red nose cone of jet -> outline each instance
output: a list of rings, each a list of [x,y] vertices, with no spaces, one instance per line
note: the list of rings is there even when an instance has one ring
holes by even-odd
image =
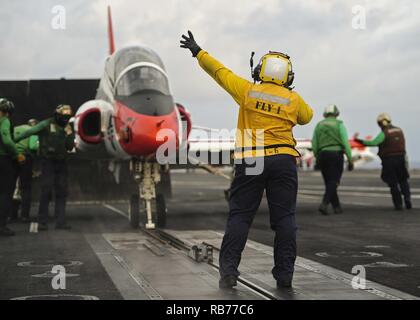
[[[134,157],[150,156],[156,153],[159,147],[169,139],[173,139],[173,142],[178,146],[178,119],[175,110],[167,115],[157,116],[153,116],[140,114],[129,108],[120,102],[117,102],[116,125],[116,129],[120,139],[120,144],[126,153]],[[163,141],[162,136],[167,137]]]

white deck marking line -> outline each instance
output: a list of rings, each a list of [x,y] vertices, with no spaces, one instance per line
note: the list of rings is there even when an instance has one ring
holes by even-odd
[[[114,252],[112,253],[111,253],[117,261],[136,283],[144,292],[150,299],[151,300],[163,300],[163,297],[159,294],[157,290],[153,288],[150,284],[140,273],[134,274],[131,268],[121,256]]]
[[[340,191],[340,188],[339,191],[340,195],[347,196],[367,197],[382,198],[391,198],[391,195],[389,194],[366,192],[367,193],[358,192]],[[322,195],[323,191],[321,190],[317,191],[319,190],[300,189],[298,193],[304,193],[316,195]],[[411,198],[414,199],[420,199],[420,195],[412,195]]]
[[[367,169],[372,172],[368,173],[370,172],[363,172],[363,170],[357,170],[349,174],[347,172],[343,172],[346,179],[350,179],[353,180],[363,178],[375,178],[380,179],[381,172],[380,168],[379,170],[372,170],[374,171]],[[304,173],[306,172],[307,176],[301,177],[302,180],[308,178],[308,176],[310,177],[321,177],[322,173],[318,171],[304,171],[300,171]],[[415,173],[414,171],[410,172],[410,179],[415,179],[420,178],[420,174],[419,176],[418,171],[417,169]]]
[[[380,206],[379,205],[365,202],[345,201],[341,201],[342,204],[347,205],[363,206],[368,207],[389,207],[388,205],[384,205]],[[302,199],[306,200],[305,201],[305,203],[320,203],[320,200],[322,195],[314,196],[302,194],[297,195]],[[316,211],[317,209],[318,208],[313,209]]]
[[[341,203],[347,205],[364,206],[370,207],[383,208],[389,208],[389,205],[385,204],[381,205],[382,206],[375,204],[362,202],[346,201],[341,201]]]
[[[105,201],[91,200],[83,200],[81,201],[70,201],[66,202],[66,205],[71,206],[93,206],[102,205],[106,203],[111,204],[127,204],[130,202],[127,200],[109,200]],[[32,201],[32,206],[37,207],[39,206],[39,202],[38,201],[34,201],[33,203]]]
[[[126,218],[128,218],[128,214],[127,214],[124,212],[116,208],[111,205],[103,203],[103,207],[104,207],[112,211],[117,213]]]
[[[182,188],[187,187],[185,188],[191,187],[198,186],[202,189],[219,190],[225,190],[229,186],[228,184],[224,185],[219,184],[217,185],[211,185],[209,184],[205,185],[201,184],[179,183],[173,183],[173,185],[175,185],[180,188]]]
[[[339,190],[343,190],[352,191],[352,190],[359,191],[380,191],[389,192],[389,188],[387,187],[380,187],[360,186],[353,186],[341,185],[340,187],[339,185]],[[313,185],[301,183],[304,187],[306,189],[311,189],[322,190],[326,189],[324,185]],[[420,192],[420,188],[411,188],[411,192]]]
[[[340,186],[339,191],[343,194],[358,196],[386,197],[389,198],[391,197],[389,193],[389,188],[385,187],[374,187],[352,186]],[[206,189],[223,190],[227,187],[216,183],[209,183],[203,186],[203,184],[198,182],[192,181],[184,181],[180,182],[175,180],[172,184],[185,187],[192,186],[200,186]],[[314,193],[318,190],[322,191],[326,188],[321,185],[307,185],[303,183],[299,183],[303,188],[298,190],[301,192]],[[411,192],[414,193],[420,192],[420,188],[411,188]],[[412,194],[412,199],[420,199],[420,194]],[[369,193],[357,193],[357,191],[366,191]],[[378,193],[377,192],[384,192],[384,194]],[[374,192],[373,193],[370,191],[377,191],[376,193]],[[355,192],[354,194],[351,192]]]

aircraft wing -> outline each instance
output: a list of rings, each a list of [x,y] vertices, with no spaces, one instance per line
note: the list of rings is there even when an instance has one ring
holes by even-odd
[[[191,157],[196,154],[201,155],[206,153],[210,156],[211,155],[215,155],[221,153],[229,153],[233,154],[235,147],[235,141],[234,137],[225,135],[227,133],[221,133],[220,134],[221,130],[201,127],[192,127],[196,130],[206,131],[212,133],[208,136],[204,135],[196,135],[192,134],[192,138],[189,139],[189,153]],[[297,139],[296,149],[303,155],[307,153],[305,152],[311,151],[312,145],[310,140],[306,139]]]
[[[184,152],[188,152],[188,163],[186,164],[179,161],[177,165],[171,166],[176,168],[183,167],[200,167],[214,174],[223,175],[221,170],[218,170],[217,167],[229,166],[233,165],[233,156],[235,148],[235,139],[230,131],[194,126],[188,142],[188,151],[184,150]],[[302,139],[298,139],[296,148],[302,155],[302,157],[306,156],[307,152],[311,152],[311,145],[310,140]]]
[[[235,147],[235,142],[233,137],[229,138],[222,135],[217,135],[218,130],[214,129],[199,127],[194,128],[212,133],[208,137],[204,136],[194,137],[189,140],[189,147],[188,151],[189,159],[189,165],[191,166],[198,165],[209,171],[212,169],[206,167],[228,166],[233,164],[233,154]],[[299,160],[299,164],[301,167],[312,168],[314,165],[314,156],[312,150],[312,144],[310,139],[298,138],[296,141],[296,149],[300,152],[301,156]],[[373,161],[376,157],[369,148],[359,144],[352,139],[351,138],[350,143],[354,160],[356,166],[360,166],[369,162]],[[196,163],[194,163],[194,159],[196,159]]]
[[[373,161],[378,157],[372,152],[371,148],[365,146],[356,141],[352,137],[349,142],[352,152],[353,161],[357,168],[365,164]],[[312,144],[310,139],[297,139],[297,147],[296,147],[301,154],[300,163],[302,167],[313,168],[315,161],[314,156],[312,150]]]

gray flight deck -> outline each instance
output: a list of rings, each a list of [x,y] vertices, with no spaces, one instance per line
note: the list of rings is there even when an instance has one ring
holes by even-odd
[[[315,211],[322,192],[321,179],[318,172],[301,172],[298,212],[298,255],[293,290],[277,290],[271,274],[273,233],[269,228],[267,203],[263,202],[254,222],[241,264],[241,282],[235,290],[222,290],[218,289],[218,254],[227,213],[227,207],[222,190],[228,185],[225,179],[198,172],[177,172],[173,174],[174,196],[168,203],[168,224],[164,232],[147,233],[142,230],[131,230],[127,221],[127,203],[121,202],[68,205],[69,222],[74,226],[72,231],[55,231],[52,224],[49,232],[28,233],[28,225],[15,223],[10,226],[17,231],[17,236],[10,238],[0,238],[0,299],[138,299],[142,300],[177,299],[219,299],[223,300],[282,299],[417,299],[420,295],[420,209],[395,213],[390,208],[390,198],[376,171],[358,171],[345,174],[341,191],[345,214],[322,217]],[[194,261],[177,243],[187,248],[204,243],[214,247],[212,264]],[[50,284],[54,275],[50,272],[53,265],[63,265],[67,271],[66,290],[54,290]],[[366,269],[367,284],[364,290],[352,288],[352,268],[358,264]],[[415,172],[412,176],[414,206],[420,208],[420,190],[419,175]],[[176,239],[175,243],[167,239]]]

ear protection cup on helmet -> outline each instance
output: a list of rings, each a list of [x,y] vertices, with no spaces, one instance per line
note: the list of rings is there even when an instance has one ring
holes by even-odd
[[[284,86],[288,88],[290,88],[292,85],[294,81],[294,72],[292,71],[291,70],[288,74],[288,79]]]
[[[255,82],[260,81],[261,81],[260,77],[261,67],[262,66],[261,63],[257,65],[254,69],[252,74],[252,78],[253,78]]]

